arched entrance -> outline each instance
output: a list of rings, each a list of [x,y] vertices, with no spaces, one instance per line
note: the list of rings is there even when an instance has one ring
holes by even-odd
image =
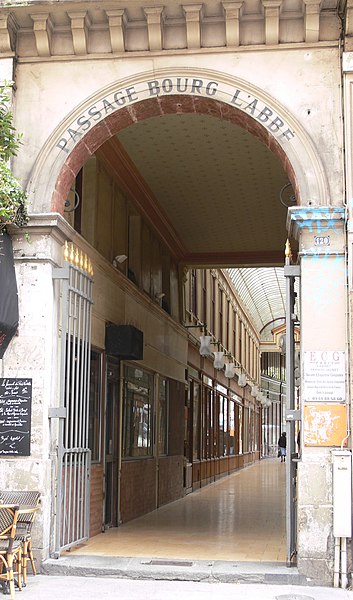
[[[37,212],[50,200],[53,209],[61,211],[68,191],[78,171],[87,158],[107,140],[121,130],[136,122],[154,116],[183,113],[210,114],[242,126],[262,141],[278,156],[296,191],[296,196],[302,205],[324,206],[330,203],[325,172],[312,142],[298,121],[282,106],[266,93],[245,81],[216,72],[203,69],[178,70],[174,69],[162,69],[117,82],[103,89],[75,108],[52,134],[39,155],[28,186],[29,193],[34,194],[33,207]]]
[[[295,191],[297,199],[306,206],[313,204],[325,205],[328,200],[325,176],[312,144],[297,122],[293,121],[283,108],[259,91],[235,80],[225,82],[221,75],[206,80],[203,73],[196,77],[162,74],[159,78],[155,72],[152,79],[128,81],[115,92],[116,87],[104,91],[78,108],[55,133],[38,161],[30,186],[35,193],[34,207],[41,206],[51,198],[51,210],[62,213],[69,190],[77,174],[88,158],[98,151],[104,153],[108,163],[114,154],[118,156],[119,150],[110,143],[108,150],[104,145],[116,135],[130,127],[148,120],[165,118],[169,115],[194,116],[227,121],[233,126],[244,128],[249,135],[257,137],[277,156]],[[149,221],[175,256],[176,261],[182,265],[213,265],[218,266],[252,264],[279,264],[282,251],[274,253],[263,251],[263,261],[259,260],[259,253],[252,255],[249,247],[244,253],[230,252],[216,255],[208,252],[207,258],[201,253],[187,251],[161,210],[152,203],[146,205],[146,196],[141,203],[137,192],[134,200],[139,211],[149,217]],[[48,174],[46,167],[49,157],[54,159]],[[125,160],[124,180],[129,175],[128,164]],[[212,229],[205,237],[211,239]]]

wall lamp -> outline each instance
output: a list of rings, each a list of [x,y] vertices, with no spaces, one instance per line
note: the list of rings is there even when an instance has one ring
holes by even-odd
[[[259,390],[258,386],[254,385],[251,387],[251,391],[250,393],[252,397],[257,398],[259,395]]]
[[[121,255],[119,255],[115,256],[112,262],[113,267],[117,268],[119,264],[120,264],[124,263],[127,259],[128,258],[127,255],[123,254]]]
[[[184,327],[188,329],[191,328],[202,328],[206,329],[206,325],[202,324],[204,323],[199,322],[198,324],[187,324],[189,325],[184,324]]]
[[[214,356],[214,368],[218,370],[222,370],[224,366],[225,362],[224,361],[224,352],[222,351],[215,351],[217,352],[213,352]]]
[[[235,364],[230,362],[225,365],[225,377],[229,378],[233,378],[235,375]]]
[[[211,344],[220,345],[220,343],[211,341],[213,336],[207,335],[201,335],[200,338],[200,347],[199,352],[201,356],[206,357],[213,357],[214,361],[214,368],[218,370],[222,370],[225,364],[224,359],[224,351],[213,351],[211,348]]]
[[[241,387],[246,387],[247,383],[246,374],[244,373],[240,373],[238,376],[238,385]]]
[[[155,294],[154,297],[157,300],[161,300],[164,296],[165,298],[165,293],[163,292],[159,292]]]
[[[203,335],[201,336],[200,337],[200,347],[199,351],[200,355],[204,357],[208,357],[212,356],[212,351],[210,346],[212,337],[207,335]]]

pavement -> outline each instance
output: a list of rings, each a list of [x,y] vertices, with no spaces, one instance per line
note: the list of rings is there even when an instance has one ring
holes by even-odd
[[[16,600],[61,600],[96,600],[100,599],[139,600],[240,600],[353,600],[353,591],[315,586],[313,582],[301,575],[296,567],[287,568],[286,563],[219,561],[198,561],[145,558],[112,557],[92,555],[79,555],[68,553],[56,559],[47,559],[41,566],[41,573],[35,577],[29,575],[28,584],[21,594],[16,591]]]
[[[100,599],[121,600],[274,600],[353,600],[353,591],[318,586],[299,573],[296,567],[287,568],[286,563],[219,561],[197,561],[148,558],[113,557],[67,553],[57,559],[48,559],[41,564],[41,573],[34,577],[29,570],[27,585],[21,593],[16,589],[16,600],[94,600]]]
[[[257,600],[353,600],[353,592],[348,590],[307,586],[234,583],[228,583],[205,581],[186,581],[123,579],[113,577],[41,575],[34,577],[29,576],[27,586],[21,593],[16,590],[16,600],[81,600],[115,599],[124,600]]]

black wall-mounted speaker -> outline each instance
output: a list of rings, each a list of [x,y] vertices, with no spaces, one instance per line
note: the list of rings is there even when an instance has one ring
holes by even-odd
[[[105,342],[107,354],[121,359],[130,360],[143,360],[143,332],[131,325],[120,325],[108,324],[106,328],[106,333]]]

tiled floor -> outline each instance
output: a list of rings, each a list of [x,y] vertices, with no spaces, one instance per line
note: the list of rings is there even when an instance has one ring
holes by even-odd
[[[87,544],[70,552],[75,554],[165,558],[205,560],[274,561],[286,561],[285,514],[285,465],[274,459],[267,459],[208,486],[142,517],[90,539]]]

